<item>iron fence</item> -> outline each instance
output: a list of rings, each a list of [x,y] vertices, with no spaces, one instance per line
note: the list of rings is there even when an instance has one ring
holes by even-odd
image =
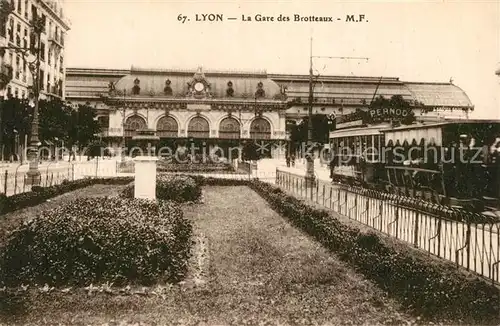
[[[498,220],[487,215],[469,212],[398,195],[389,194],[318,180],[313,187],[307,187],[303,176],[276,169],[276,184],[298,197],[306,199],[379,231],[389,236],[406,242],[433,255],[450,261],[500,285],[500,224]]]
[[[39,186],[46,187],[62,183],[65,180],[71,181],[81,179],[87,177],[112,177],[117,175],[116,167],[114,162],[103,160],[95,160],[83,162],[50,162],[39,166],[40,176]],[[33,183],[28,174],[29,164],[20,164],[8,167],[0,171],[0,192],[9,196],[25,192],[30,191]]]

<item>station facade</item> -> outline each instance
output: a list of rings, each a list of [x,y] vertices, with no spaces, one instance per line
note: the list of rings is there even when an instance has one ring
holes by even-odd
[[[129,146],[134,135],[141,129],[153,129],[161,139],[160,145],[177,146],[181,141],[194,143],[198,146],[218,146],[224,149],[241,145],[248,141],[277,145],[285,143],[288,139],[287,124],[296,123],[308,115],[309,75],[268,74],[264,71],[245,72],[235,71],[205,71],[201,68],[190,70],[158,70],[133,67],[128,70],[66,68],[66,100],[75,105],[86,104],[95,108],[102,127],[101,139],[112,147]],[[410,103],[418,122],[466,118],[473,107],[465,92],[451,83],[410,83],[387,77],[319,76],[314,79],[313,113],[340,116],[348,114],[360,109],[367,110],[374,97],[400,95]],[[269,146],[269,156],[276,156],[275,150],[282,151],[283,146]]]

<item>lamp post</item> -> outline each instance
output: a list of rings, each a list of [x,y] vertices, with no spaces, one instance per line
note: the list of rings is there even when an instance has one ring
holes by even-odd
[[[126,145],[125,125],[126,107],[125,109],[126,93],[126,89],[123,89],[123,100],[122,119],[122,139],[121,158],[121,162],[124,163],[125,161],[125,157],[124,153]]]
[[[45,21],[42,17],[34,16],[32,22],[31,27],[33,32],[32,37],[37,37],[37,42],[36,46],[27,48],[12,46],[6,46],[0,47],[0,51],[4,51],[8,49],[23,54],[25,61],[29,61],[25,58],[29,56],[29,52],[34,52],[37,56],[32,62],[28,62],[28,66],[33,77],[33,116],[31,125],[30,148],[28,153],[29,165],[29,169],[27,173],[27,183],[33,185],[40,185],[41,175],[38,166],[38,161],[39,157],[38,148],[41,144],[39,138],[39,114],[40,76],[41,42],[41,35],[45,28]]]
[[[312,146],[312,135],[313,125],[312,120],[313,98],[313,84],[312,51],[312,37],[310,42],[310,58],[309,81],[309,88],[308,111],[308,126],[307,139],[306,162],[306,173],[305,177],[306,187],[313,187],[315,178],[314,173],[314,154],[308,154]]]

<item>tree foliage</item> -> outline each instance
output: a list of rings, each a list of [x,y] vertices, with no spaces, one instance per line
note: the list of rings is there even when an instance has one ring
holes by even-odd
[[[312,116],[312,142],[323,144],[328,143],[329,136],[329,132],[332,131],[334,125],[334,121],[330,120],[328,116],[324,114],[316,114]],[[308,138],[308,128],[309,118],[305,116],[300,123],[296,125],[290,125],[290,137],[291,141],[295,143],[306,142]]]
[[[84,105],[80,105],[76,110],[67,104],[60,100],[40,100],[39,105],[39,138],[42,143],[47,142],[64,141],[66,147],[71,147],[75,145],[81,148],[85,147],[94,142],[96,137],[95,135],[100,132],[100,126],[96,118],[95,113],[91,107]],[[16,136],[19,136],[19,142],[23,144],[25,136],[30,137],[33,114],[33,107],[29,105],[27,100],[23,100],[11,98],[2,102],[0,115],[1,121],[0,125],[2,137],[1,142],[5,147],[5,154],[9,155],[14,152],[14,145]]]
[[[257,144],[253,141],[248,141],[244,144],[242,152],[242,159],[245,161],[255,161],[260,159],[260,153],[259,153]]]

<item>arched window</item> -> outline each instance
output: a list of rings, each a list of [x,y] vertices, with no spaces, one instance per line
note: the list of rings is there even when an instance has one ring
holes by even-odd
[[[271,128],[270,123],[266,120],[262,118],[256,118],[256,119],[252,121],[250,128],[250,137],[253,139],[270,139],[271,137]]]
[[[240,125],[238,121],[234,118],[230,117],[226,117],[220,122],[219,131],[219,138],[226,139],[238,139],[240,136]]]
[[[145,129],[147,128],[146,121],[141,117],[137,115],[134,115],[126,119],[125,126],[125,136],[127,137],[131,137],[137,134],[136,130],[141,129]]]
[[[178,136],[178,126],[177,122],[173,117],[169,116],[162,116],[164,117],[160,118],[157,124],[157,136],[158,136],[162,138],[174,138]]]
[[[210,134],[209,124],[207,120],[205,118],[197,116],[190,120],[189,124],[188,125],[188,137],[197,138],[209,138]]]

